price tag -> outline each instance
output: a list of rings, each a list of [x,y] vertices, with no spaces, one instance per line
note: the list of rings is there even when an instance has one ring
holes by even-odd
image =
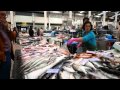
[[[59,71],[59,69],[48,69],[46,73],[58,73]]]

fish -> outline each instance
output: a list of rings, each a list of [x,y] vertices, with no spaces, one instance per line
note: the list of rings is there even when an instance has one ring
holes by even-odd
[[[63,67],[64,70],[69,72],[74,73],[75,71],[72,67],[68,67],[64,66]]]
[[[112,74],[109,74],[103,71],[101,71],[102,74],[111,79],[120,79],[118,77]]]
[[[74,64],[72,66],[74,70],[81,72],[84,72],[82,73],[87,74],[87,70],[90,70],[90,68],[85,66]]]
[[[103,65],[98,62],[91,62],[96,68],[103,67]]]
[[[93,76],[97,79],[109,79],[109,78],[105,76],[101,73],[99,72],[101,71],[97,71],[95,72],[88,72],[88,74]]]
[[[73,75],[73,73],[70,73],[66,71],[60,71],[59,75],[60,79],[75,79]]]
[[[92,63],[90,62],[88,62],[84,65],[87,66],[93,69],[93,70],[97,70],[96,69]]]
[[[73,72],[73,77],[74,75],[75,79],[81,79],[82,76],[80,76],[82,75],[77,73],[79,72],[75,72],[74,74]]]
[[[120,76],[120,71],[112,69],[111,69],[104,67],[100,67],[99,69],[108,73],[113,74],[119,76]]]

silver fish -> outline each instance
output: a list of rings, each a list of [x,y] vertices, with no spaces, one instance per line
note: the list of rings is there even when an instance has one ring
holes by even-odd
[[[64,66],[63,67],[64,70],[69,72],[74,73],[75,71],[72,67],[68,67]]]
[[[112,74],[107,74],[109,73],[103,72],[101,69],[101,73],[107,77],[111,79],[120,79],[118,77]]]
[[[76,72],[74,74],[73,72],[73,76],[76,78],[74,79],[81,79],[81,75]]]
[[[90,69],[91,68],[87,67],[81,65],[73,64],[72,67],[73,65],[73,69],[75,69],[77,71],[84,72],[82,73],[87,74],[87,71],[85,71]]]
[[[60,79],[70,79],[70,73],[66,71],[62,71],[59,73]]]
[[[96,69],[92,63],[90,62],[88,62],[84,65],[87,66],[95,70],[96,70]]]
[[[95,72],[89,72],[87,73],[93,76],[97,78],[95,79],[110,79],[108,78],[101,73],[99,72],[101,71],[97,71]]]
[[[96,68],[103,67],[103,65],[102,65],[98,62],[91,62]]]

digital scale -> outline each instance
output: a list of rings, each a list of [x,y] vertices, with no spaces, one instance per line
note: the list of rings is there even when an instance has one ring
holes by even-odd
[[[115,42],[113,46],[116,50],[120,51],[120,42]]]

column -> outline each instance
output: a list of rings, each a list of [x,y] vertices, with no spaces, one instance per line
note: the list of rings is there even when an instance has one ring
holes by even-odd
[[[49,19],[48,17],[49,21],[48,24],[49,22],[49,31],[51,28],[50,17],[50,13],[49,15]]]
[[[69,11],[69,18],[72,19],[72,11]]]
[[[91,12],[92,11],[88,11],[88,17],[91,23],[92,20],[91,13]]]
[[[118,12],[115,12],[115,29],[117,26],[117,22]]]
[[[35,28],[35,15],[36,14],[32,13],[32,18],[33,28]]]
[[[44,11],[44,30],[46,30],[47,26],[47,11]]]
[[[105,23],[106,15],[106,11],[103,11],[103,19],[102,24],[104,27]]]
[[[13,12],[13,17],[14,23],[14,27],[16,27],[15,15],[15,12]]]
[[[14,26],[14,15],[13,11],[10,11],[10,16],[11,26],[11,30],[13,30]]]

